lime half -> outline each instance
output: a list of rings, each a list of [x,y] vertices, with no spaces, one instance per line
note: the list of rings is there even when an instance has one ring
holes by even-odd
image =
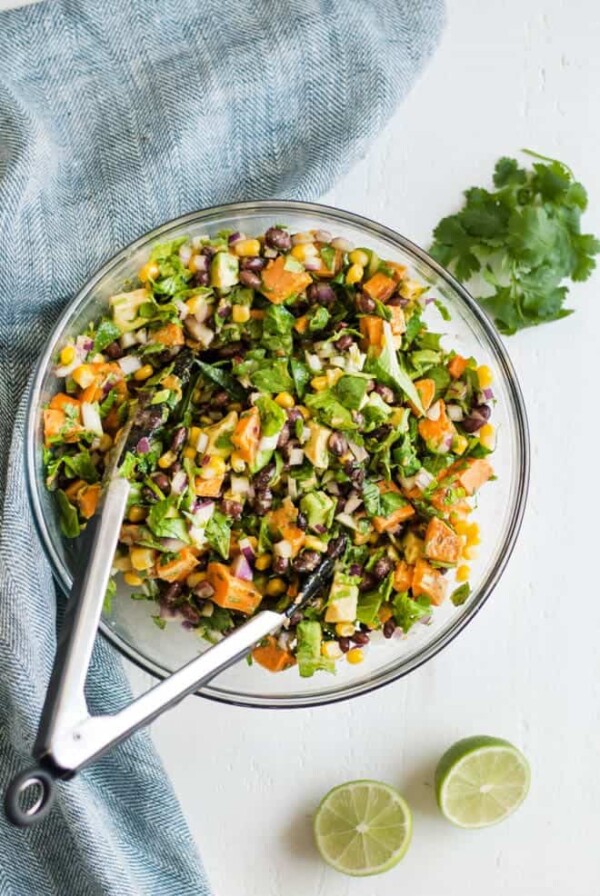
[[[358,780],[342,784],[329,791],[320,803],[314,821],[314,831],[317,846],[324,860],[339,872],[354,876],[363,876],[379,874],[394,867],[406,853],[411,839],[412,829],[412,816],[408,804],[394,788],[384,783],[370,780]]]
[[[462,828],[480,828],[497,823],[512,813],[526,797],[530,782],[530,772],[528,762],[520,751],[506,740],[482,735],[469,737],[455,743],[442,757],[438,764],[435,775],[436,798],[441,811],[448,820]]]

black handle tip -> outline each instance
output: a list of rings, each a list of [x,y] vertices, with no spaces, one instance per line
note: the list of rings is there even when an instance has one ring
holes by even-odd
[[[55,782],[51,773],[40,767],[33,767],[19,774],[11,781],[5,795],[4,806],[7,819],[14,825],[20,827],[28,827],[43,819],[51,809],[55,794]]]

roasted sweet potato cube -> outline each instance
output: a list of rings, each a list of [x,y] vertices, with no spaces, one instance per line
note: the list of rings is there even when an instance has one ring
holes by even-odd
[[[442,573],[437,570],[424,560],[420,559],[416,562],[413,576],[412,589],[412,593],[415,598],[421,595],[427,596],[435,606],[440,605],[445,600],[447,584]]]
[[[461,556],[462,544],[460,537],[444,522],[437,517],[433,517],[428,524],[425,537],[425,555],[430,559],[444,564],[455,565]]]

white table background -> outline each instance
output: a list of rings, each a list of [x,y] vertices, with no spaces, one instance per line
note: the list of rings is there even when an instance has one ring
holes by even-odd
[[[230,708],[192,697],[153,725],[154,737],[198,843],[217,896],[442,896],[483,893],[487,896],[597,896],[600,892],[599,808],[600,804],[600,592],[596,565],[597,539],[599,416],[597,396],[600,274],[572,291],[575,316],[506,340],[525,392],[531,428],[532,478],[527,515],[517,548],[494,596],[463,634],[438,657],[403,680],[363,698],[326,708],[276,712]],[[323,201],[378,219],[425,246],[438,219],[456,208],[462,188],[487,183],[495,160],[524,146],[567,160],[590,191],[591,209],[585,227],[600,234],[600,7],[595,0],[505,0],[501,3],[449,0],[449,21],[440,50],[406,102],[362,162]],[[322,795],[334,784],[358,777],[374,777],[397,785],[414,808],[414,835],[410,852],[398,867],[383,877],[352,880],[329,870],[316,856],[310,833],[310,815]],[[445,823],[435,807],[432,785],[435,762],[448,744],[470,733],[495,733],[519,744],[532,762],[532,793],[520,812],[499,827],[479,832],[463,832]],[[132,667],[131,678],[137,691],[149,686],[150,678]]]

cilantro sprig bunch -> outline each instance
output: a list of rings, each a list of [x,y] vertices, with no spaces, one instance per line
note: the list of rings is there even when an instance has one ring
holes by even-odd
[[[600,241],[591,234],[581,232],[581,216],[587,206],[587,191],[564,163],[524,150],[536,159],[531,168],[520,167],[516,160],[504,157],[497,162],[493,176],[494,192],[475,187],[464,192],[466,202],[458,213],[442,219],[435,229],[431,255],[466,283],[482,278],[492,290],[491,294],[476,297],[503,333],[512,334],[521,329],[567,316],[573,311],[563,307],[569,290],[564,281],[585,281],[596,266],[594,256],[600,252]]]

